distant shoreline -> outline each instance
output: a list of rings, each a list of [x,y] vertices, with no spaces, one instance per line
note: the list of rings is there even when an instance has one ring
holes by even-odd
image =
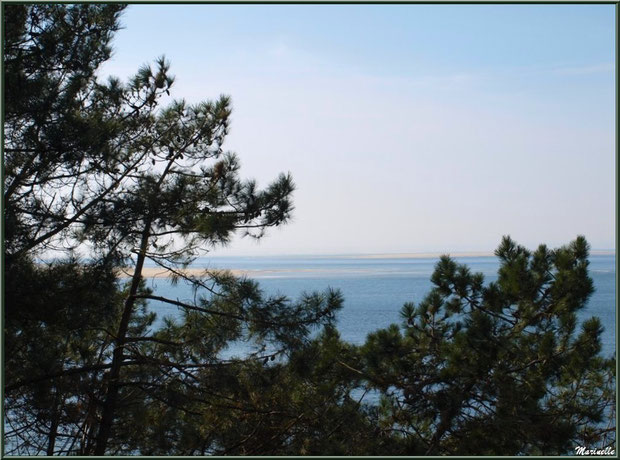
[[[494,253],[485,251],[472,251],[468,252],[445,252],[409,253],[388,253],[349,255],[339,255],[329,256],[325,255],[313,256],[297,256],[300,257],[309,257],[362,260],[368,259],[436,259],[446,254],[454,258],[494,257]],[[178,271],[189,276],[201,276],[211,272],[226,272],[236,276],[267,275],[272,274],[277,275],[278,273],[303,272],[310,273],[318,271],[325,272],[325,268],[320,269],[304,268],[268,269],[223,269],[199,267],[190,267]],[[172,274],[168,271],[159,267],[143,267],[142,274],[143,278],[170,278]],[[133,267],[122,269],[118,269],[118,275],[122,278],[128,278],[132,276],[133,272]],[[615,255],[615,251],[601,250],[590,251],[590,255]],[[281,256],[284,257],[296,257],[294,256]],[[256,256],[258,260],[262,256]]]
[[[446,254],[452,257],[493,257],[494,253],[489,251],[453,252],[447,251],[445,252],[408,253],[390,253],[368,254],[346,256],[342,256],[343,258],[362,259],[398,259],[409,258],[413,259],[428,258],[438,258]]]
[[[334,256],[334,259],[338,257],[356,259],[396,259],[409,258],[413,259],[422,258],[438,258],[445,254],[455,258],[482,257],[494,257],[495,255],[493,251],[479,251],[457,252],[446,251],[444,252],[408,253],[388,253],[370,254],[352,255]],[[591,250],[589,255],[615,255],[615,251],[605,250]]]
[[[416,259],[436,259],[444,255],[448,255],[454,258],[483,257],[495,257],[494,251],[439,251],[435,252],[399,253],[368,253],[364,254],[346,253],[320,254],[307,254],[303,253],[295,254],[257,254],[253,255],[247,254],[236,254],[232,255],[212,254],[204,258],[223,259],[232,259],[237,258],[250,259],[254,258],[259,260],[269,258],[269,259],[278,258],[288,259],[297,258],[322,259],[401,259],[405,258]],[[608,255],[615,256],[615,250],[590,250],[589,253],[595,256]]]
[[[246,270],[230,270],[222,269],[216,270],[191,267],[193,268],[179,269],[178,272],[188,276],[199,276],[204,275],[209,272],[213,273],[216,272],[228,272],[235,276],[241,276],[249,274],[252,271]],[[145,278],[171,278],[172,274],[170,271],[156,267],[143,267],[142,272],[142,276]],[[121,268],[117,271],[119,278],[129,278],[133,276],[133,267],[129,267],[125,269]]]

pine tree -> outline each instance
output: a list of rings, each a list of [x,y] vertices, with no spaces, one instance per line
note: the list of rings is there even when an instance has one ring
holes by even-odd
[[[114,81],[100,85],[95,78],[96,69],[111,55],[110,41],[117,28],[122,5],[31,5],[3,4],[5,40],[3,53],[5,89],[4,112],[4,194],[5,256],[7,264],[26,254],[32,256],[36,250],[67,246],[67,232],[96,202],[108,193],[108,189],[122,174],[119,167],[121,159],[115,150],[116,146],[132,138],[140,128],[140,113],[120,113],[124,103]],[[128,102],[145,112],[144,94]]]
[[[239,157],[222,149],[232,114],[229,97],[192,104],[182,101],[161,102],[171,96],[174,79],[164,58],[143,67],[126,84],[115,78],[101,82],[95,71],[111,56],[110,42],[124,6],[99,4],[3,4],[5,108],[3,197],[5,309],[5,452],[17,454],[286,454],[420,454],[566,454],[576,445],[615,445],[615,426],[607,426],[615,406],[615,358],[600,357],[601,324],[595,317],[578,326],[576,313],[584,307],[593,289],[588,273],[588,244],[580,237],[568,246],[552,251],[542,246],[532,253],[506,237],[496,252],[501,264],[497,280],[486,285],[482,276],[444,256],[431,277],[435,287],[420,304],[403,306],[403,324],[372,333],[363,348],[341,343],[332,326],[343,300],[337,291],[304,294],[295,303],[282,296],[266,297],[256,282],[216,271],[190,276],[183,269],[214,246],[226,245],[237,231],[260,239],[268,228],[286,223],[292,211],[293,179],[285,173],[261,191],[254,181],[241,179]],[[186,283],[193,300],[164,298],[146,287],[142,272],[147,261],[169,274],[173,282]],[[157,329],[148,302],[164,302],[180,310],[176,318],[165,318]],[[242,356],[223,358],[226,348],[240,340],[252,344],[252,350]],[[358,391],[381,391],[382,403],[377,407],[361,404]],[[56,254],[54,262],[43,263],[42,256]],[[131,277],[119,279],[119,268]],[[313,337],[312,332],[324,327],[323,334]]]
[[[212,247],[227,244],[235,231],[260,239],[268,228],[286,223],[292,210],[291,197],[294,187],[290,175],[283,174],[261,191],[254,181],[240,179],[238,156],[223,149],[231,112],[229,97],[190,105],[182,100],[163,105],[160,98],[169,95],[173,82],[166,59],[159,58],[154,67],[145,64],[126,85],[113,77],[103,84],[96,77],[96,70],[110,55],[109,41],[118,27],[119,5],[8,5],[3,5],[7,40],[4,54],[7,101],[5,123],[5,157],[4,212],[6,225],[5,270],[12,273],[28,272],[30,276],[11,278],[16,293],[27,292],[39,306],[27,322],[19,315],[30,305],[17,295],[7,298],[7,337],[18,338],[21,345],[7,365],[7,424],[13,426],[10,449],[26,454],[55,453],[106,454],[139,452],[140,447],[123,443],[131,423],[140,413],[137,401],[158,401],[177,406],[168,396],[181,392],[203,398],[207,390],[217,392],[217,375],[233,363],[220,357],[230,342],[247,339],[258,349],[241,360],[254,362],[304,345],[313,329],[332,322],[342,299],[334,292],[307,295],[294,303],[283,297],[265,297],[256,283],[215,271],[199,277],[185,275],[183,268]],[[162,298],[145,288],[142,273],[147,260],[169,273],[174,282],[184,282],[196,293],[193,302]],[[167,319],[163,328],[154,331],[146,302],[157,300],[178,307],[182,320]],[[59,296],[68,281],[83,287],[97,269],[104,278],[95,303],[87,293]],[[26,365],[22,359],[34,357],[33,343],[50,344],[65,336],[64,346],[48,348],[49,366]],[[36,259],[52,250],[63,256],[47,269]],[[120,267],[132,275],[128,284],[109,282]],[[45,309],[62,303],[63,314],[45,318]],[[41,394],[53,394],[53,412],[47,413]],[[76,250],[86,254],[90,262],[76,262]],[[52,290],[33,290],[50,281]]]
[[[357,364],[368,378],[368,386],[382,391],[381,424],[398,434],[397,439],[402,446],[401,455],[562,455],[573,452],[576,445],[615,445],[613,411],[615,404],[615,359],[600,356],[602,325],[597,317],[577,325],[577,312],[583,309],[594,288],[588,273],[588,244],[582,236],[567,246],[551,251],[544,244],[532,253],[505,236],[496,253],[501,263],[497,280],[485,285],[483,276],[445,256],[441,258],[432,277],[434,287],[422,302],[405,304],[402,310],[404,321],[402,328],[395,325],[371,334],[363,348],[363,359]]]
[[[34,453],[53,454],[63,451],[69,436],[75,429],[75,420],[86,419],[95,397],[97,376],[107,367],[105,350],[109,347],[109,339],[101,331],[110,328],[117,318],[121,299],[114,274],[100,265],[86,265],[77,261],[65,261],[47,265],[28,263],[13,264],[12,270],[5,272],[3,287],[5,291],[4,368],[5,384],[5,453],[28,455]]]

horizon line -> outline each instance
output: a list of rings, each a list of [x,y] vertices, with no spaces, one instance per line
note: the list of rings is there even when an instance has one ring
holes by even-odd
[[[218,254],[201,256],[198,258],[219,257],[308,257],[323,258],[334,257],[363,259],[396,258],[438,258],[444,255],[455,257],[469,258],[478,257],[495,257],[494,251],[425,251],[423,252],[392,252],[358,253],[353,252],[343,253],[299,253],[245,254]],[[616,255],[615,249],[591,249],[590,255],[602,256],[607,255]]]

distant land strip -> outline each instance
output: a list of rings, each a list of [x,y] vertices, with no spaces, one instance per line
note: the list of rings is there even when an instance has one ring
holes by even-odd
[[[370,254],[350,255],[334,256],[334,258],[363,259],[398,259],[409,258],[413,259],[424,258],[438,258],[446,254],[455,258],[482,257],[494,257],[494,251],[479,251],[459,252],[445,251],[443,252],[409,253],[388,253]],[[591,250],[589,255],[615,255],[615,251],[611,250]]]
[[[250,270],[225,270],[223,269],[217,270],[202,268],[190,267],[192,268],[178,269],[178,272],[188,276],[202,276],[208,273],[227,272],[236,276],[240,276],[249,274]],[[142,272],[142,276],[145,278],[172,278],[172,272],[158,267],[143,267]],[[118,268],[117,273],[120,278],[129,278],[133,276],[133,268],[129,267],[130,268]]]
[[[489,251],[469,252],[453,252],[447,251],[445,252],[410,253],[393,253],[371,254],[363,254],[359,255],[343,256],[343,258],[360,259],[401,259],[405,258],[409,259],[430,258],[438,258],[446,254],[452,257],[493,257],[494,253]]]
[[[482,257],[493,257],[495,253],[491,252],[478,251],[480,252],[458,252],[396,253],[348,255],[328,256],[319,256],[337,259],[435,259],[445,254],[455,258]],[[208,273],[227,272],[235,276],[267,275],[288,272],[304,272],[308,273],[317,272],[329,272],[330,268],[318,268],[320,269],[306,268],[264,269],[222,269],[199,267],[190,267],[177,271],[189,276],[200,276]],[[159,267],[143,267],[142,274],[143,278],[170,278],[172,273]],[[122,278],[130,278],[133,274],[133,268],[118,268],[118,276]],[[590,255],[615,255],[615,251],[607,250],[591,250]],[[353,269],[347,271],[363,272],[368,270],[351,268]]]
[[[178,272],[188,276],[204,276],[210,273],[214,274],[218,273],[229,273],[235,276],[266,275],[272,274],[296,272],[322,272],[329,271],[329,269],[306,269],[302,268],[282,269],[249,269],[245,270],[239,269],[217,269],[193,267],[182,269],[177,269]],[[172,277],[172,272],[158,267],[143,267],[141,275],[145,278],[168,278]],[[132,268],[120,268],[117,273],[120,278],[128,278],[134,275]],[[354,270],[353,271],[363,272],[368,270]]]

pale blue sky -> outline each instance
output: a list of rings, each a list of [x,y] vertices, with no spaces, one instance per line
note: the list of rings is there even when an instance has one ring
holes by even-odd
[[[233,125],[226,147],[240,154],[243,173],[265,185],[281,171],[290,171],[297,185],[294,220],[271,233],[259,243],[239,239],[216,254],[314,254],[494,250],[504,233],[531,247],[543,242],[556,247],[583,233],[595,248],[615,248],[615,6],[611,5],[131,5],[122,16],[123,30],[114,38],[115,55],[103,71],[127,78],[141,65],[163,54],[171,61],[176,80],[172,96],[195,102],[225,94],[233,96]]]

